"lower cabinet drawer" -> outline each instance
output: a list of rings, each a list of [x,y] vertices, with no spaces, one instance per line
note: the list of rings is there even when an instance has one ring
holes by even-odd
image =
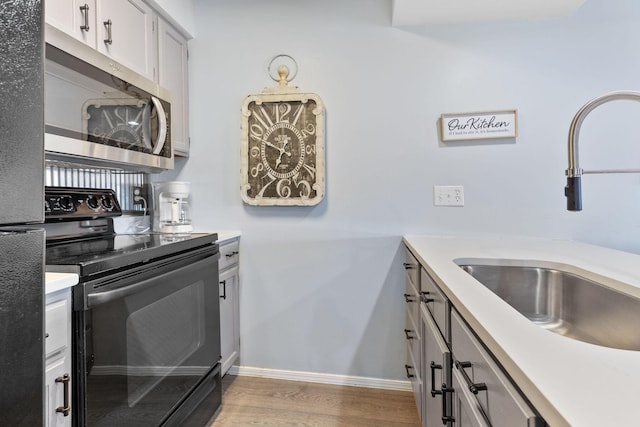
[[[467,406],[473,409],[480,409],[486,420],[493,427],[526,427],[541,426],[545,423],[532,409],[512,384],[455,310],[451,311],[451,342],[454,361],[453,374],[457,379],[458,387],[453,386],[456,403],[465,395],[472,400]]]
[[[230,266],[238,263],[239,255],[239,242],[238,240],[227,243],[221,244],[219,249],[220,253],[219,266],[219,270],[222,271],[226,268]]]
[[[45,355],[48,356],[65,348],[69,339],[67,334],[68,314],[70,311],[66,300],[61,300],[46,305],[45,312]]]
[[[422,299],[431,313],[441,333],[448,343],[450,337],[449,332],[449,307],[447,299],[431,277],[424,268],[421,268],[421,289]]]

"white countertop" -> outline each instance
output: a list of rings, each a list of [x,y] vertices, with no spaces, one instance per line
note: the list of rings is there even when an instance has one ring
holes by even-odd
[[[237,230],[216,230],[218,231],[213,231],[218,234],[218,238],[217,242],[222,243],[229,240],[235,239],[241,236],[241,232]]]
[[[622,282],[606,283],[611,286],[640,297],[640,255],[632,254],[570,241],[542,239],[474,239],[447,237],[405,236],[403,240],[429,272],[454,305],[506,369],[531,402],[551,426],[597,427],[614,426],[640,426],[640,412],[637,406],[640,402],[640,352],[607,348],[567,338],[541,328],[535,325],[457,266],[453,260],[461,258],[512,259],[565,264],[562,268],[586,276],[584,270]]]
[[[78,283],[78,274],[59,273],[45,272],[45,294],[49,294],[63,289],[68,288]]]

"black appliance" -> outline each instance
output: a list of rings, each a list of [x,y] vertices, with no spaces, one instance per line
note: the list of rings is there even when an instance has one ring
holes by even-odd
[[[43,76],[43,50],[44,44],[42,2],[38,0],[19,1],[1,0],[0,5],[0,253],[0,384],[0,426],[41,426],[44,422],[44,232],[37,224],[43,221],[42,197],[44,184],[44,163],[43,140],[44,131]]]
[[[74,426],[206,426],[221,404],[218,262],[219,254],[216,233],[195,233],[185,236],[154,234],[115,234],[112,217],[120,214],[120,208],[113,190],[80,189],[45,187],[45,210],[47,237],[46,262],[48,271],[78,273],[80,283],[72,288],[73,366],[72,406]]]

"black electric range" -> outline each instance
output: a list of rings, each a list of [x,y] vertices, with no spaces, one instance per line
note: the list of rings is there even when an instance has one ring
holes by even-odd
[[[218,259],[217,233],[192,233],[183,235],[143,234],[119,234],[114,231],[113,217],[122,213],[113,190],[105,190],[47,187],[45,191],[46,271],[79,274],[79,283],[72,288],[73,368],[72,410],[74,426],[141,426],[186,427],[208,425],[221,403]]]

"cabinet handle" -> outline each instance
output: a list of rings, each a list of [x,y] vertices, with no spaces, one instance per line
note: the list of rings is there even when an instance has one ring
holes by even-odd
[[[65,417],[69,415],[70,411],[69,400],[69,393],[70,375],[66,373],[64,375],[55,379],[55,383],[63,383],[64,389],[63,406],[56,408],[56,413],[62,413]]]
[[[461,373],[469,389],[472,393],[477,395],[479,391],[486,390],[488,389],[485,383],[473,383],[473,382],[466,372],[465,368],[472,368],[472,363],[467,361],[463,362],[456,361],[455,363],[456,367]]]
[[[225,300],[226,300],[226,280],[221,281],[219,283],[223,285],[223,295],[222,295],[219,297]]]
[[[443,390],[435,390],[435,370],[438,369],[442,369],[442,365],[438,364],[437,364],[433,361],[432,360],[430,364],[431,376],[431,388],[430,392],[432,397],[435,398],[436,395],[440,395],[443,394]]]
[[[228,258],[230,258],[234,256],[239,254],[239,252],[238,251],[234,251],[225,255]]]
[[[80,26],[80,30],[88,32],[90,28],[89,25],[89,14],[88,16],[89,9],[89,5],[85,3],[84,5],[79,7],[79,8],[83,15],[84,24]]]
[[[416,338],[412,336],[410,334],[412,331],[409,329],[404,329],[404,332],[407,340],[410,340]]]
[[[407,364],[405,364],[405,367],[407,378],[412,378],[416,376],[408,371],[411,369],[413,369],[413,367]]]
[[[405,293],[404,295],[403,293],[406,302],[408,303],[411,302],[415,302],[414,298],[413,300],[413,295]]]
[[[110,45],[112,44],[112,23],[111,19],[107,19],[109,20],[103,22],[105,27],[106,27],[107,33],[107,37],[108,38],[104,39],[104,43]]]
[[[430,292],[428,291],[422,291],[420,292],[421,296],[421,301],[425,303],[434,302],[435,300],[426,296],[430,294]]]
[[[447,409],[447,393],[453,393],[455,389],[447,387],[446,383],[443,383],[441,387],[442,399],[442,415],[441,420],[442,418],[443,425],[447,425],[451,423],[455,422],[455,417],[451,416],[454,414],[450,414]]]
[[[406,263],[407,262],[403,263],[404,268],[407,270],[418,268],[416,264]]]

